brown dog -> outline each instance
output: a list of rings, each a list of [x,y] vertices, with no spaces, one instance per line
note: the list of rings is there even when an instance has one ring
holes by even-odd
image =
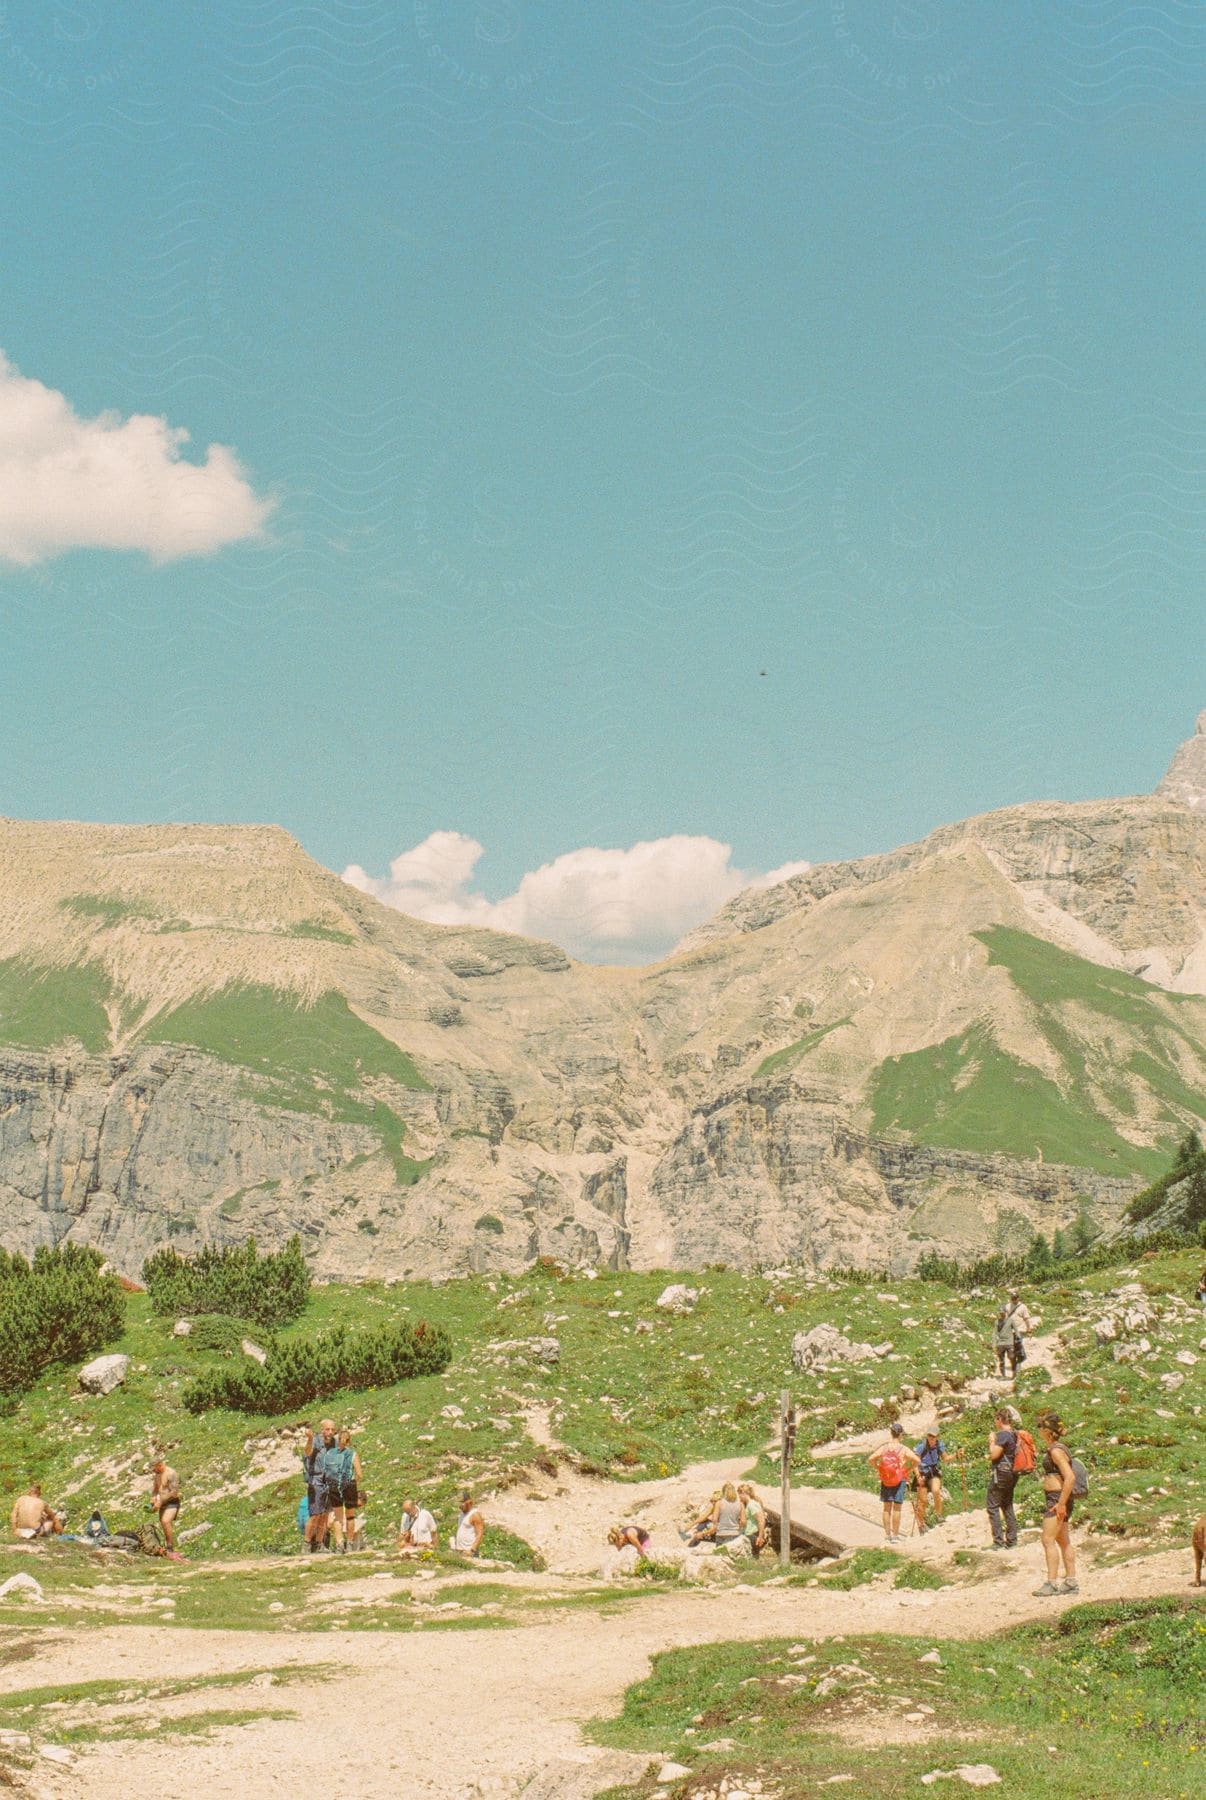
[[[1193,1585],[1199,1587],[1203,1585],[1203,1564],[1206,1559],[1206,1514],[1198,1519],[1192,1534],[1192,1543],[1195,1565],[1195,1579]]]

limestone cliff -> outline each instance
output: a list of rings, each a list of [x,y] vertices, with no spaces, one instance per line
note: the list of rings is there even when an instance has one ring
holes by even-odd
[[[1206,815],[1196,801],[1202,729],[1152,798],[1019,806],[950,826],[890,854],[815,868],[773,889],[742,895],[662,965],[632,970],[582,967],[552,946],[493,932],[433,927],[389,911],[314,864],[285,833],[271,828],[113,827],[0,822],[0,1242],[22,1250],[66,1236],[98,1244],[131,1275],[154,1246],[301,1233],[319,1273],[360,1275],[519,1267],[541,1255],[614,1267],[854,1260],[908,1266],[928,1244],[959,1252],[1066,1224],[1087,1203],[1109,1224],[1206,1106]]]

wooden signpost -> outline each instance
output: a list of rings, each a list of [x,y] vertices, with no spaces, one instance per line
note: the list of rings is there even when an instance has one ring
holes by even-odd
[[[796,1431],[796,1417],[789,1390],[782,1390],[780,1397],[781,1487],[781,1496],[779,1540],[779,1560],[781,1568],[786,1569],[790,1566],[791,1544],[791,1467]]]

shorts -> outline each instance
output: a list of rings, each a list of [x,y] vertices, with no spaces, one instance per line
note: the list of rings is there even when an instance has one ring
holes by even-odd
[[[1044,1517],[1054,1517],[1056,1508],[1060,1499],[1060,1495],[1057,1491],[1053,1493],[1045,1493]],[[1075,1501],[1070,1496],[1066,1503],[1066,1521],[1070,1522],[1073,1516]]]
[[[336,1497],[330,1488],[323,1482],[313,1482],[308,1486],[307,1495],[310,1515],[324,1515],[329,1512],[336,1501]]]
[[[341,1503],[345,1508],[354,1510],[362,1504],[358,1487],[355,1483],[351,1483],[342,1488]]]
[[[914,1475],[913,1482],[915,1487],[932,1491],[933,1484],[937,1482],[940,1487],[942,1478],[939,1469],[927,1470],[923,1469]]]
[[[173,1498],[165,1501],[159,1508],[159,1514],[160,1522],[174,1522],[180,1511],[181,1503],[180,1498]]]
[[[907,1480],[903,1480],[894,1487],[888,1487],[881,1483],[880,1488],[880,1499],[883,1504],[903,1504],[906,1497],[908,1485]]]

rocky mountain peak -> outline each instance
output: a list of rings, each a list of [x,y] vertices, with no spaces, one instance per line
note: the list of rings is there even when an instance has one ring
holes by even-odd
[[[1167,771],[1155,790],[1158,795],[1187,806],[1195,812],[1206,812],[1206,710],[1198,714],[1194,735],[1181,744],[1175,753]]]

